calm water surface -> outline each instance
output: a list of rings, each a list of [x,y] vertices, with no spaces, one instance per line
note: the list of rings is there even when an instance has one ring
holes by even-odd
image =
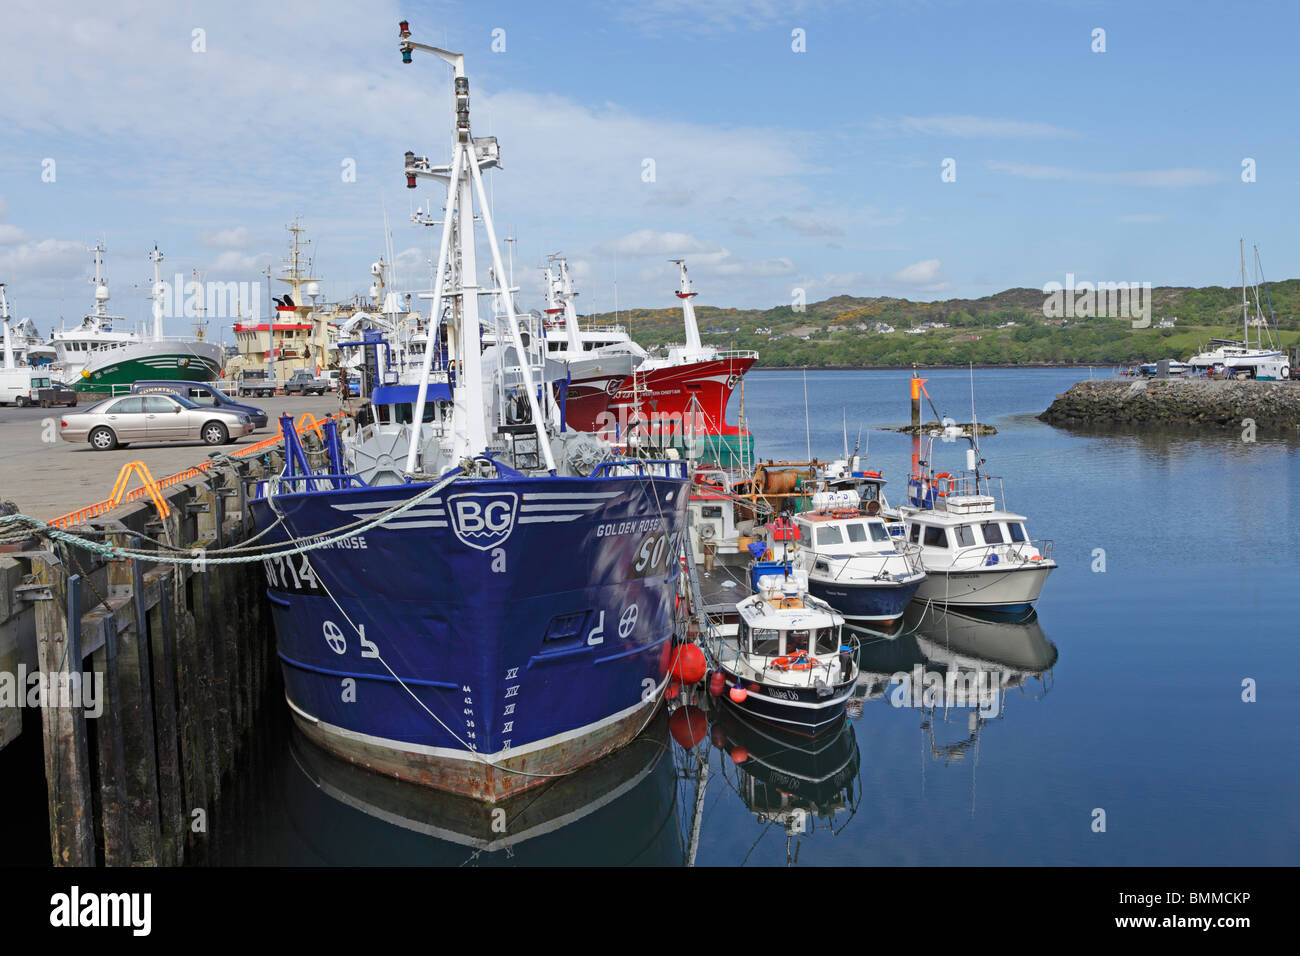
[[[999,431],[981,442],[990,471],[1005,478],[1008,507],[1028,515],[1031,537],[1053,539],[1060,568],[1049,580],[1034,621],[996,624],[931,613],[908,636],[867,646],[863,669],[881,673],[972,664],[1004,670],[1011,680],[997,716],[973,720],[969,708],[931,711],[892,706],[888,695],[867,699],[844,735],[807,754],[781,746],[723,720],[707,730],[691,753],[679,746],[663,717],[620,756],[510,808],[495,830],[488,810],[371,776],[327,758],[291,734],[282,704],[276,704],[254,751],[237,805],[223,817],[216,862],[287,864],[683,864],[692,850],[701,865],[1114,864],[1292,864],[1300,862],[1300,690],[1297,615],[1298,445],[1221,433],[1140,436],[1071,433],[1033,418],[1088,370],[976,371],[976,412]],[[809,372],[806,380],[813,455],[839,456],[845,415],[852,447],[860,425],[870,464],[891,478],[892,500],[900,500],[912,440],[878,428],[908,421],[908,372]],[[773,371],[747,376],[744,409],[761,457],[802,459],[807,453],[803,374]],[[966,371],[931,371],[928,389],[942,413],[970,421],[970,377]],[[936,445],[935,467],[954,472],[964,464],[961,445]],[[1242,702],[1245,680],[1255,681],[1257,703]],[[1096,809],[1105,810],[1105,833],[1092,831]]]

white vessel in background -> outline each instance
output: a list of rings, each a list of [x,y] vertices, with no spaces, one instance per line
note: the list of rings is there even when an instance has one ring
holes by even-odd
[[[114,324],[126,327],[125,317],[110,315],[106,309],[110,296],[103,270],[103,246],[97,244],[92,250],[95,262],[94,303],[92,311],[84,316],[80,324],[72,329],[63,328],[54,332],[49,344],[55,349],[55,372],[71,386],[82,381],[82,373],[94,353],[119,346],[139,342],[141,336],[128,330],[114,331]]]
[[[150,256],[154,271],[150,297],[152,304],[152,329],[144,337],[131,334],[132,338],[93,350],[85,361],[75,385],[80,390],[111,390],[115,387],[128,387],[137,380],[160,379],[208,382],[221,376],[225,356],[219,344],[205,341],[201,309],[193,337],[164,335],[163,327],[165,289],[160,276],[160,265],[164,258],[156,245]],[[100,303],[100,290],[107,301],[107,285],[101,281],[101,257],[97,253],[96,303]]]
[[[5,323],[7,367],[48,366],[53,362],[56,352],[40,336],[32,320],[26,317],[15,323],[11,323],[6,283],[0,282],[0,319]]]
[[[1270,315],[1265,317],[1259,301],[1259,286],[1262,281],[1262,271],[1257,247],[1253,247],[1257,280],[1254,285],[1255,319],[1251,319],[1248,301],[1243,239],[1241,246],[1243,340],[1239,341],[1223,339],[1210,339],[1211,348],[1189,358],[1187,363],[1193,373],[1207,373],[1219,368],[1228,373],[1242,373],[1255,380],[1289,380],[1291,370],[1285,353],[1277,346],[1273,336],[1276,323],[1272,316],[1271,302],[1265,289]],[[1255,343],[1251,342],[1251,323],[1255,326]],[[1263,342],[1267,330],[1268,346]]]

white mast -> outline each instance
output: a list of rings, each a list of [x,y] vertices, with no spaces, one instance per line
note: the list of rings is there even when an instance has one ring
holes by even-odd
[[[477,192],[480,216],[486,232],[499,291],[505,302],[509,327],[540,448],[549,471],[555,473],[555,465],[514,308],[512,291],[505,287],[506,275],[482,179],[469,119],[469,84],[464,69],[464,55],[411,41],[404,21],[399,48],[406,63],[415,49],[434,54],[452,67],[456,114],[451,166],[434,168],[408,151],[405,169],[408,187],[414,187],[416,177],[433,178],[447,183],[446,205],[435,283],[432,316],[441,315],[446,273],[454,268],[460,307],[452,316],[457,372],[454,396],[452,461],[482,454],[487,449],[488,427],[483,391],[481,331],[477,301],[478,291],[473,223],[473,198]],[[426,347],[405,470],[415,472],[432,358],[433,349]],[[497,165],[493,141],[484,141],[485,157],[491,165]],[[456,234],[455,257],[451,257],[452,230]]]
[[[675,295],[682,301],[682,306],[686,340],[686,350],[688,354],[696,354],[702,351],[702,344],[693,305],[690,300],[697,294],[691,290],[691,286],[684,259],[672,259],[668,261],[678,264],[680,268],[680,288]]]
[[[153,339],[160,342],[164,340],[163,317],[164,309],[163,305],[164,293],[164,287],[160,277],[160,265],[164,258],[156,245],[149,258],[153,263],[154,276],[151,291],[153,326]],[[181,295],[181,290],[177,290],[177,295]]]
[[[1249,346],[1248,304],[1247,300],[1246,279],[1244,260],[1244,238],[1239,240],[1240,244],[1242,289],[1243,329],[1243,346]]]
[[[559,278],[559,301],[563,306],[570,351],[576,359],[583,350],[580,327],[576,313],[575,299],[578,294],[575,288],[565,259],[558,256]]]
[[[95,276],[93,283],[95,287],[94,298],[94,316],[99,320],[107,317],[106,304],[110,297],[106,279],[103,274],[103,255],[105,250],[102,244],[98,244],[91,250],[94,254],[95,270]]]
[[[7,299],[5,283],[0,283],[0,319],[3,323],[3,367],[7,370],[12,370],[16,367],[12,348],[10,326],[10,313]]]

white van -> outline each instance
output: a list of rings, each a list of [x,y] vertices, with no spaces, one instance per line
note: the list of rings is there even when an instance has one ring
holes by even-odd
[[[48,373],[31,367],[23,367],[12,369],[0,369],[0,405],[16,404],[20,407],[38,404],[38,400],[37,389],[53,387]]]

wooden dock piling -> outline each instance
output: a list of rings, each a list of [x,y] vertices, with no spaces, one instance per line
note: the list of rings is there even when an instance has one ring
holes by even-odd
[[[253,530],[247,511],[247,483],[279,468],[278,451],[267,457],[241,459],[163,492],[170,512],[161,522],[152,502],[128,505],[71,531],[119,548],[153,550],[151,539],[171,543],[179,562],[101,558],[67,544],[41,541],[37,549],[0,557],[0,673],[18,675],[23,664],[49,688],[41,703],[52,858],[56,865],[176,865],[202,857],[210,847],[213,821],[223,797],[239,795],[227,776],[240,749],[248,740],[274,664],[270,615],[264,609],[265,578],[261,563],[209,564],[208,552],[242,542]],[[0,748],[22,731],[21,712],[0,707]]]

